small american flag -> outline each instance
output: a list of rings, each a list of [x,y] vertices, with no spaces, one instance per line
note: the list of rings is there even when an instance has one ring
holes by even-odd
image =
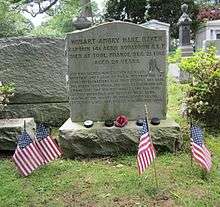
[[[203,131],[200,127],[192,125],[190,131],[191,129],[191,144],[192,156],[195,161],[196,162],[205,170],[208,172],[211,170],[212,163],[211,159],[211,155],[208,149],[205,147],[203,139],[204,139],[203,132]]]
[[[18,169],[21,173],[23,176],[27,176],[40,166],[44,164],[44,159],[36,146],[35,142],[33,142],[31,138],[25,130],[24,131],[18,138],[18,142],[17,147],[13,156],[13,158],[12,158],[16,165]]]
[[[38,147],[38,148],[44,157],[45,158],[45,162],[47,163],[61,156],[62,153],[59,147],[55,142],[49,135],[49,133],[45,126],[42,124],[40,124],[37,128],[36,136],[37,140],[36,144]]]
[[[154,148],[150,137],[149,132],[147,121],[146,119],[145,119],[141,133],[143,135],[141,135],[138,149],[137,162],[138,164],[139,174],[142,174],[148,166],[152,163],[155,158],[156,157]]]

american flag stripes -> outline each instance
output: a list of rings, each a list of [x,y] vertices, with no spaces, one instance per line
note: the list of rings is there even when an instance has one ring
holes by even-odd
[[[36,138],[37,140],[36,144],[42,154],[45,159],[46,164],[47,163],[61,156],[62,153],[58,146],[55,142],[49,135],[49,133],[45,126],[42,124],[41,124],[37,127]]]
[[[191,129],[191,144],[192,156],[196,163],[198,163],[202,168],[208,172],[211,170],[212,163],[211,159],[211,155],[208,149],[205,147],[203,139],[204,139],[203,132],[203,131],[200,127],[192,125],[190,131]]]
[[[33,142],[31,138],[25,130],[24,131],[18,138],[18,144],[12,159],[15,163],[18,169],[21,173],[23,176],[27,176],[36,169],[40,166],[44,164],[44,158],[43,158],[41,153],[38,149],[35,143],[36,142]]]
[[[152,163],[156,156],[155,155],[155,151],[150,137],[147,120],[145,119],[141,133],[142,134],[140,138],[138,150],[137,160],[139,172],[139,174],[142,174],[148,166]]]

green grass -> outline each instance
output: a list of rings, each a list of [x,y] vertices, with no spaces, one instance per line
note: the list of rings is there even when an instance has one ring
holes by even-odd
[[[208,132],[206,134],[207,144],[213,155],[213,168],[210,174],[206,176],[194,163],[191,167],[190,155],[186,153],[188,144],[184,146],[186,150],[176,154],[166,153],[158,155],[155,163],[157,171],[159,186],[159,190],[155,186],[154,168],[152,164],[146,171],[143,176],[138,176],[137,172],[135,155],[129,155],[113,158],[109,158],[85,160],[57,160],[39,169],[27,178],[20,177],[16,170],[14,165],[10,159],[4,159],[0,160],[0,207],[27,206],[42,206],[60,207],[64,206],[89,207],[111,207],[116,206],[124,207],[165,206],[179,206],[194,207],[220,206],[220,134]],[[186,143],[187,137],[187,127],[186,120],[179,116],[179,105],[183,98],[184,86],[174,83],[169,82],[169,115],[182,125]]]

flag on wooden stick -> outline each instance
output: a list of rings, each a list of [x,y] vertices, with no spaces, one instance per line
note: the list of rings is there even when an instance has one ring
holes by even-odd
[[[26,131],[25,129],[23,132],[18,138],[17,148],[16,149],[12,159],[15,163],[18,169],[21,173],[23,176],[27,176],[40,166],[44,164],[44,158],[43,158],[41,153],[38,149],[35,142],[34,142]]]
[[[45,159],[46,164],[47,163],[61,156],[62,154],[61,150],[55,141],[49,135],[49,133],[46,127],[42,124],[40,124],[39,126],[38,124],[36,135],[37,142],[36,143],[37,146],[40,151]]]
[[[197,126],[191,125],[190,132],[191,130],[191,144],[192,156],[196,163],[200,165],[205,171],[209,172],[211,169],[212,163],[211,159],[211,155],[208,149],[205,147],[204,142],[203,130],[199,127]]]
[[[142,174],[148,166],[152,163],[156,156],[155,154],[155,150],[153,146],[149,132],[149,128],[148,126],[147,119],[145,119],[143,125],[142,132],[141,130],[141,135],[139,143],[137,159],[138,166],[139,172],[139,174]]]

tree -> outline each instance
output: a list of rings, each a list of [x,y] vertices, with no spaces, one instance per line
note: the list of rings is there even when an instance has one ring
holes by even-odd
[[[29,13],[32,17],[36,17],[39,13],[40,14],[47,12],[50,14],[49,10],[59,2],[59,0],[10,0],[10,1],[14,6],[15,9],[20,11]]]
[[[79,0],[60,0],[59,3],[59,7],[57,7],[56,11],[49,21],[36,28],[32,31],[31,35],[38,36],[44,36],[57,37],[61,37],[65,36],[66,33],[72,31],[73,29],[72,23],[74,15],[75,16],[79,13],[80,9],[79,8]]]
[[[178,38],[178,33],[179,29],[177,24],[178,20],[182,14],[181,7],[182,4],[185,3],[189,6],[188,13],[192,20],[192,30],[194,34],[198,26],[198,22],[196,18],[199,10],[198,5],[195,4],[193,0],[184,0],[186,1],[178,0],[168,0],[170,1],[164,0],[150,0],[149,2],[150,8],[148,12],[150,19],[156,19],[160,21],[165,22],[170,24],[170,34],[172,38]]]
[[[198,6],[194,2],[194,0],[184,0],[186,1],[178,0],[138,0],[140,1],[132,0],[108,0],[106,4],[106,11],[105,18],[112,18],[118,20],[124,20],[126,15],[133,23],[141,23],[145,21],[146,10],[147,12],[147,20],[156,19],[160,21],[165,22],[170,24],[170,33],[172,38],[178,38],[178,28],[177,23],[182,13],[181,6],[183,3],[187,3],[189,7],[189,13],[193,21],[192,27],[194,32],[198,25],[196,18],[198,11]]]
[[[145,16],[146,6],[148,5],[148,1],[146,0],[137,0],[139,1],[133,0],[108,0],[106,3],[106,11],[105,15],[104,15],[106,19],[110,18],[111,19],[119,20],[130,19],[132,22],[137,23],[141,23],[145,21]]]
[[[7,37],[17,36],[21,36],[26,34],[31,30],[32,26],[32,24],[19,13],[11,8],[11,6],[10,2],[4,0],[0,0],[0,38]]]

